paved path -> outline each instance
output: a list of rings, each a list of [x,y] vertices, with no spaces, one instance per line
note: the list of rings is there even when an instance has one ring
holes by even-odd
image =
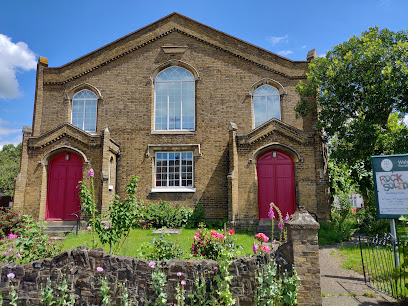
[[[367,286],[364,281],[364,277],[358,273],[352,270],[346,270],[341,268],[341,259],[339,258],[338,245],[334,245],[332,246],[327,246],[320,249],[320,258],[321,282],[323,306],[331,306],[378,305],[396,305],[395,301],[391,298],[375,291],[374,289]],[[371,295],[366,293],[371,293]]]

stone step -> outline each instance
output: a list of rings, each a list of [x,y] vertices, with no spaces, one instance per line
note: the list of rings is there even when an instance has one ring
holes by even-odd
[[[71,220],[67,221],[48,221],[44,223],[45,227],[44,232],[51,236],[65,236],[70,233],[74,233],[76,232],[77,222],[76,220],[71,221]]]

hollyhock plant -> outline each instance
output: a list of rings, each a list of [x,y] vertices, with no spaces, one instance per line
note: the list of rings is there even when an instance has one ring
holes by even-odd
[[[259,249],[264,252],[268,252],[269,253],[271,251],[269,247],[266,245],[262,245]]]
[[[259,248],[257,244],[253,243],[253,250],[254,254],[257,254],[258,250],[258,248]]]
[[[94,170],[91,168],[88,173],[89,177],[94,177]]]
[[[230,235],[234,235],[235,234],[235,230],[231,228],[231,229],[228,230],[228,232]]]
[[[278,226],[281,231],[283,231],[283,223],[281,222],[279,222]]]

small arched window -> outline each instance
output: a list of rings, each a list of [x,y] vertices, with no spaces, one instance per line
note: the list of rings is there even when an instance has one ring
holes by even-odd
[[[255,128],[267,121],[273,118],[281,119],[280,96],[278,89],[272,86],[268,85],[262,85],[255,90],[253,94],[253,100],[254,122]]]
[[[78,92],[73,96],[72,101],[72,124],[77,127],[85,131],[90,132],[96,132],[97,105],[97,96],[91,91],[86,89]]]
[[[163,70],[156,76],[154,84],[155,96],[155,130],[194,130],[195,126],[195,80],[193,74],[186,69],[176,66],[172,66]]]

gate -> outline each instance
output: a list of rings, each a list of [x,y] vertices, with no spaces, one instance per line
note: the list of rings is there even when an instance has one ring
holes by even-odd
[[[363,268],[365,282],[368,283],[379,291],[391,296],[396,299],[401,299],[408,295],[408,275],[407,271],[408,265],[407,242],[395,241],[391,235],[388,234],[381,238],[377,236],[374,238],[369,238],[359,237],[359,242]]]

